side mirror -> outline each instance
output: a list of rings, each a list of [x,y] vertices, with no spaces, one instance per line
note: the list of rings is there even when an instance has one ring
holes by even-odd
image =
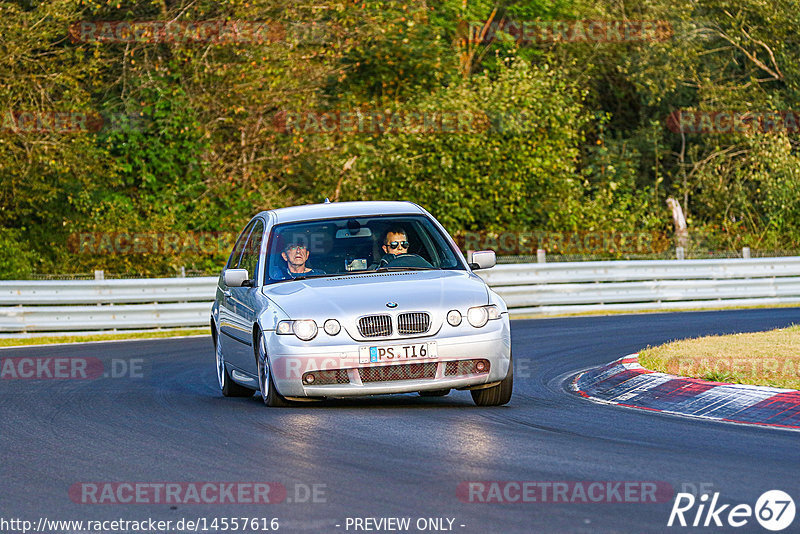
[[[473,270],[493,268],[496,264],[496,253],[492,250],[486,250],[484,251],[477,251],[473,252],[471,257],[470,266]]]
[[[247,269],[226,269],[223,278],[226,286],[231,287],[241,287],[244,285],[246,285],[245,282],[249,282],[249,275]]]

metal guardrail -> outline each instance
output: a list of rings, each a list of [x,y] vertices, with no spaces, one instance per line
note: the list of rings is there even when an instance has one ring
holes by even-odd
[[[618,261],[517,264],[500,265],[479,273],[506,301],[513,316],[615,311],[664,310],[729,306],[744,306],[800,303],[800,257],[710,260]],[[0,332],[76,331],[207,326],[217,278],[212,276],[195,278],[56,281],[0,281]]]
[[[143,303],[148,302],[156,303],[208,301],[213,298],[218,277],[199,277],[194,278],[124,279],[102,280],[74,280],[62,281],[58,280],[24,281],[0,281],[0,306],[15,305],[29,305],[34,306],[51,304],[58,305]]]
[[[209,324],[210,311],[218,277],[198,277],[196,278],[85,280],[0,281],[0,332],[85,331],[115,329],[134,329],[205,326]]]
[[[507,303],[512,313],[518,315],[537,315],[612,311],[665,310],[730,306],[746,306],[800,303],[800,257],[708,260],[619,261],[502,265],[479,273]]]

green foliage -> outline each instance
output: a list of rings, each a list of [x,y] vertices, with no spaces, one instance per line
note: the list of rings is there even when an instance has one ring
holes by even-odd
[[[595,144],[586,146],[582,168],[585,191],[582,213],[581,229],[588,231],[616,231],[621,232],[648,231],[663,231],[663,221],[652,214],[661,206],[653,206],[659,199],[653,186],[639,183],[639,172],[642,161],[642,154],[630,138],[612,139],[601,133]]]
[[[0,180],[0,265],[4,278],[38,272],[88,272],[95,268],[132,273],[175,273],[182,267],[213,271],[224,261],[226,250],[139,254],[75,253],[76,234],[94,232],[236,232],[255,211],[323,199],[408,199],[426,207],[452,231],[670,231],[672,222],[665,198],[678,197],[686,213],[694,245],[711,248],[797,249],[800,243],[800,164],[796,132],[730,134],[676,133],[667,128],[667,117],[676,110],[791,111],[800,99],[800,44],[795,36],[800,14],[795,2],[701,0],[688,3],[648,0],[632,5],[610,2],[447,0],[431,3],[341,1],[333,4],[299,4],[288,0],[154,1],[57,0],[50,2],[5,2],[0,5]],[[228,43],[82,42],[69,39],[69,25],[84,20],[262,21],[272,29],[268,41]],[[358,110],[437,114],[445,112],[472,119],[473,130],[460,133],[319,134],[281,131],[277,119],[285,111],[320,112]],[[670,38],[625,42],[521,43],[501,26],[507,22],[582,20],[666,20],[675,32]],[[105,117],[102,130],[66,132],[16,128],[19,113],[96,113]],[[493,42],[471,42],[467,30],[491,19]]]
[[[0,227],[0,279],[17,279],[24,278],[31,274],[34,261],[34,256],[27,245],[19,240],[20,232],[10,229]]]
[[[408,199],[427,207],[446,226],[454,230],[517,230],[527,228],[556,228],[575,225],[581,186],[576,178],[576,165],[582,125],[587,119],[581,107],[580,92],[569,88],[557,72],[546,67],[532,68],[524,62],[509,61],[495,80],[484,74],[450,86],[400,108],[434,116],[443,112],[470,122],[464,133],[441,131],[425,134],[387,133],[374,140],[348,140],[354,152],[362,155],[351,187],[347,191],[346,198]]]

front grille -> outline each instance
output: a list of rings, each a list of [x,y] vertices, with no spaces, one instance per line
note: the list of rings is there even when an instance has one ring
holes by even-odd
[[[483,359],[473,359],[469,360],[449,361],[445,363],[445,376],[463,376],[468,375],[488,373],[490,369],[490,361]],[[483,370],[478,370],[476,367],[479,362],[483,362]]]
[[[403,313],[398,316],[398,334],[418,334],[426,332],[430,326],[430,317],[428,313],[420,312],[414,312],[410,313]]]
[[[390,336],[392,332],[391,316],[387,315],[374,315],[360,318],[358,322],[358,329],[361,336],[366,338],[369,337],[383,337]]]
[[[363,383],[420,379],[431,379],[435,378],[437,364],[434,362],[430,363],[422,363],[399,365],[380,366],[364,368],[359,369],[360,376]]]
[[[337,369],[333,370],[321,370],[308,372],[303,374],[303,383],[307,385],[319,385],[342,384],[349,384],[349,379],[348,374],[346,369]],[[309,375],[313,375],[313,380],[309,380]]]

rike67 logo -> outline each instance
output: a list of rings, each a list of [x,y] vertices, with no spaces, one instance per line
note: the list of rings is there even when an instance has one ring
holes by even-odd
[[[753,516],[762,527],[771,531],[782,531],[792,524],[795,517],[795,504],[791,496],[780,490],[771,490],[762,494],[757,500],[754,507],[744,503],[731,506],[730,504],[718,505],[719,492],[715,492],[709,502],[709,494],[704,494],[697,498],[690,493],[677,493],[668,521],[667,526],[718,527],[741,527],[749,523]]]

